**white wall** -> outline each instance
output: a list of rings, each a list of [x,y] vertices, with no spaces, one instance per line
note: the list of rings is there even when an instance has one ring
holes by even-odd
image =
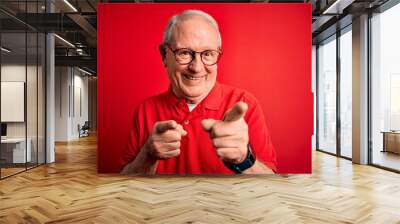
[[[6,65],[2,65],[1,68],[1,81],[16,81],[25,82],[26,68],[24,63],[24,65],[14,64],[10,64]],[[23,122],[10,122],[12,123],[7,123],[7,136],[10,137],[25,137],[25,123]],[[33,68],[28,66],[28,70],[30,70]],[[1,108],[1,110],[6,110],[6,108]],[[29,71],[28,74],[32,74]],[[1,96],[4,97],[6,96]]]
[[[65,67],[56,67],[55,70],[55,141],[67,141],[69,137],[68,136],[69,129],[68,120],[70,115],[68,110],[69,108],[69,87],[70,81],[69,68]]]
[[[26,82],[25,77],[27,73],[28,83],[30,87],[34,86],[35,88],[27,88],[27,119],[29,123],[28,126],[28,137],[30,137],[29,134],[34,132],[36,137],[36,123],[37,117],[36,113],[37,101],[36,96],[36,79],[32,76],[36,76],[36,66],[29,66],[25,67],[25,65],[13,64],[6,64],[1,66],[1,81],[10,82],[16,81],[21,82]],[[25,137],[25,122],[7,122],[7,137]],[[5,110],[8,108],[1,108],[1,110]],[[34,124],[31,123],[34,122]]]
[[[75,68],[69,67],[56,67],[56,71],[55,110],[55,121],[56,125],[55,138],[56,141],[67,141],[79,138],[78,128],[78,124],[83,125],[88,119],[88,77],[84,76],[84,74]]]
[[[26,113],[27,118],[26,121],[20,122],[7,122],[7,138],[24,138],[25,134],[30,141],[31,154],[33,163],[38,158],[40,163],[45,163],[44,159],[45,141],[44,136],[45,132],[44,128],[45,124],[44,111],[44,102],[45,98],[44,93],[45,92],[44,85],[44,76],[41,66],[31,65],[25,66],[25,64],[19,64],[15,63],[11,64],[3,64],[1,67],[1,81],[18,82],[24,82],[26,85],[26,107],[24,102],[22,109],[22,113]],[[0,110],[12,110],[9,108],[3,108]],[[2,94],[2,98],[7,97]],[[16,113],[13,111],[9,111],[7,112]]]
[[[74,70],[75,73],[74,78],[74,101],[75,99],[74,105],[74,109],[75,113],[73,113],[72,126],[73,127],[72,131],[72,135],[76,137],[78,137],[79,133],[77,128],[78,124],[83,125],[85,121],[88,121],[88,76],[82,77],[80,71],[77,75],[77,70]]]

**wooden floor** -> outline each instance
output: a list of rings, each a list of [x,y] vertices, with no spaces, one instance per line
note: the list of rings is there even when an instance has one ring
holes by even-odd
[[[388,167],[396,170],[400,170],[400,154],[398,154],[390,152],[383,152],[376,150],[373,155],[373,163],[379,165],[386,167]]]
[[[1,178],[2,178],[18,173],[26,170],[25,166],[24,168],[1,168]]]
[[[96,173],[96,139],[91,137],[66,144],[57,144],[56,163],[40,167],[0,181],[0,223],[179,223],[342,223],[400,223],[400,175],[368,166],[352,165],[350,161],[336,158],[319,152],[313,153],[313,175],[290,175],[286,177],[280,176],[215,177],[203,176],[179,177],[166,176],[153,178],[145,177],[133,177],[117,175],[100,175]]]

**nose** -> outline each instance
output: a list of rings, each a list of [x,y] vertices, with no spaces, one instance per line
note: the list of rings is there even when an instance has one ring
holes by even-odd
[[[190,63],[188,68],[190,68],[188,69],[194,73],[198,73],[202,71],[203,71],[204,67],[204,65],[201,59],[201,55],[196,53],[194,58],[192,62]]]

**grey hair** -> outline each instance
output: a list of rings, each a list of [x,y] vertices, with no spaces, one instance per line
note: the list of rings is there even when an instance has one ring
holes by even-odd
[[[172,31],[175,26],[179,21],[183,21],[188,19],[194,16],[199,16],[201,17],[211,24],[216,30],[218,34],[218,44],[220,48],[222,43],[220,32],[216,21],[212,16],[205,12],[200,10],[184,10],[183,12],[177,15],[174,15],[169,21],[164,31],[163,41],[162,45],[169,44],[171,40]]]

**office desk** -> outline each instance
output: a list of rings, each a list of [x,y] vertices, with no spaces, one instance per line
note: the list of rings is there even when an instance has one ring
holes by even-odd
[[[390,152],[400,154],[400,132],[398,131],[390,131],[386,132],[382,132],[383,134],[383,152]]]
[[[1,139],[1,156],[3,160],[7,163],[20,163],[31,162],[31,146],[32,142],[30,138],[27,138],[27,140],[25,143],[25,138],[8,138],[4,139]],[[26,149],[26,153],[25,150],[25,146],[26,142],[28,143]]]

